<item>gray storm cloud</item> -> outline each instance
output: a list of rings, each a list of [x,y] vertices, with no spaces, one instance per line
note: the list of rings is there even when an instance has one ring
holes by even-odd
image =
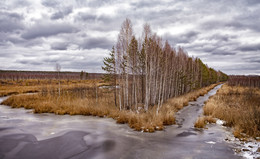
[[[36,24],[33,26],[28,28],[21,36],[23,38],[29,40],[27,39],[32,39],[40,37],[45,37],[54,36],[63,33],[73,33],[77,31],[77,29],[71,25],[70,24],[62,23],[47,23],[41,22],[40,24]]]
[[[40,1],[28,0],[0,1],[0,56],[1,69],[38,70],[52,70],[56,62],[59,62],[64,70],[73,71],[79,71],[83,70],[91,72],[101,72],[102,59],[108,55],[109,51],[116,42],[121,23],[126,18],[130,18],[133,23],[135,36],[140,36],[142,32],[142,26],[147,21],[151,26],[153,31],[166,40],[174,47],[183,46],[189,54],[200,58],[211,67],[221,70],[229,74],[260,74],[260,28],[258,23],[260,20],[260,0],[232,0],[228,1],[222,0],[218,1],[204,0],[199,1],[195,0],[185,1],[169,0],[159,1],[151,0],[129,2],[121,0],[116,1],[108,0],[92,0],[88,1],[82,0],[44,0]]]

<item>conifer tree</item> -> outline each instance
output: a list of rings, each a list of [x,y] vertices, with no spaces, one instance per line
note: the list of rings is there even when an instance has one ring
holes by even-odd
[[[114,101],[116,106],[117,106],[116,99],[116,71],[115,54],[115,50],[114,46],[113,46],[111,51],[109,55],[109,57],[105,57],[103,61],[103,62],[105,66],[103,67],[102,65],[102,69],[108,73],[104,75],[104,80],[108,82],[112,82],[114,89],[114,95],[115,101]]]

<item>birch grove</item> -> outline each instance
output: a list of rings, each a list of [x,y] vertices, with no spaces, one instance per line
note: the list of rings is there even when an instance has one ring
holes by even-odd
[[[167,99],[181,95],[202,87],[221,81],[227,80],[227,75],[220,71],[216,71],[203,63],[199,58],[189,57],[187,52],[181,47],[176,49],[171,46],[167,40],[164,43],[161,38],[151,31],[151,27],[147,24],[144,25],[142,36],[139,40],[134,36],[131,21],[127,18],[122,24],[120,32],[118,36],[116,47],[115,55],[112,57],[115,64],[111,64],[112,69],[114,74],[113,77],[116,77],[114,85],[118,85],[116,93],[115,103],[118,105],[120,110],[127,109],[138,111],[138,107],[143,107],[147,112],[150,107],[157,107],[157,112],[159,111],[161,106]]]

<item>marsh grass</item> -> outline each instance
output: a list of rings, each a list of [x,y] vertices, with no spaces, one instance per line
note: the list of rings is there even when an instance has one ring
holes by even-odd
[[[199,117],[196,121],[194,125],[195,128],[205,128],[207,124],[214,123],[216,123],[216,118],[214,118],[211,116],[201,116],[203,117]]]
[[[260,89],[254,88],[235,86],[229,86],[225,83],[219,90],[216,95],[209,99],[203,109],[204,111],[204,115],[208,116],[212,116],[220,119],[226,121],[225,125],[233,128],[233,134],[237,137],[241,138],[242,137],[250,136],[255,137],[260,137]]]
[[[45,79],[47,80],[40,79],[42,80],[34,79],[28,79],[26,80],[0,80],[0,97],[26,93],[31,93],[40,92],[46,88],[58,89],[58,80],[54,79]],[[105,83],[101,80],[94,79],[92,80],[61,80],[61,86],[63,90],[69,89],[80,86],[89,87],[93,87],[93,84],[97,83],[97,86],[107,85],[109,83]]]
[[[127,124],[133,129],[139,131],[149,132],[153,132],[157,130],[163,130],[166,125],[170,125],[175,124],[175,113],[182,108],[187,105],[189,101],[194,101],[198,96],[206,94],[210,90],[216,86],[216,84],[186,94],[178,97],[173,98],[164,103],[157,114],[157,106],[151,107],[146,113],[143,108],[143,105],[139,104],[139,111],[133,110],[119,110],[119,108],[114,105],[114,98],[112,90],[108,89],[98,89],[98,97],[96,94],[96,90],[97,82],[101,85],[105,84],[100,81],[92,81],[84,83],[67,85],[63,84],[63,85],[60,97],[58,94],[58,88],[53,85],[42,85],[39,89],[37,94],[29,94],[13,95],[1,103],[10,106],[14,108],[18,108],[23,107],[27,109],[33,109],[35,113],[52,113],[60,115],[68,114],[71,115],[81,115],[92,116],[107,117],[115,119],[117,123],[122,124]]]
[[[180,110],[181,109],[185,106],[187,106],[190,101],[195,101],[199,96],[203,96],[204,95],[209,91],[218,85],[219,84],[212,84],[212,85],[190,92],[184,95],[178,96],[180,97],[175,97],[170,99],[163,104],[164,108],[166,106],[171,107],[176,111]]]

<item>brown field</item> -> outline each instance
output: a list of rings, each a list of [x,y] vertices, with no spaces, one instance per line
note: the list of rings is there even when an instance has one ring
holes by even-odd
[[[229,86],[225,84],[218,90],[217,94],[210,98],[204,107],[204,116],[211,116],[226,121],[225,125],[233,127],[233,134],[237,137],[242,138],[251,136],[254,137],[260,137],[260,89],[256,88],[247,87],[233,86]],[[200,125],[201,121],[203,119],[198,119],[197,125]]]
[[[96,86],[108,85],[100,80],[64,81],[61,82],[61,96],[58,95],[58,81],[56,80],[49,81],[49,80],[44,81],[40,80],[29,80],[25,81],[14,83],[4,85],[1,89],[2,94],[7,95],[6,92],[12,92],[12,94],[18,94],[20,95],[13,95],[3,102],[2,104],[8,105],[14,108],[18,108],[23,107],[27,109],[33,109],[35,113],[53,113],[61,115],[65,114],[76,115],[89,115],[103,117],[109,117],[115,119],[117,123],[126,123],[132,128],[137,131],[152,132],[156,130],[163,130],[165,125],[170,125],[175,123],[175,112],[181,109],[188,104],[189,101],[194,101],[198,97],[205,94],[217,85],[216,84],[191,92],[181,96],[170,99],[162,105],[158,113],[156,112],[157,106],[151,107],[148,112],[145,112],[142,104],[139,104],[139,111],[124,110],[120,111],[118,107],[115,106],[114,101],[114,96],[112,90],[108,89],[99,88]],[[21,93],[25,93],[29,90],[31,92],[39,92],[35,94],[20,94]]]
[[[53,88],[54,90],[54,88],[58,89],[58,85],[59,81],[55,79],[37,80],[39,79],[29,79],[27,80],[0,80],[0,97],[5,96],[17,94],[28,93],[40,92],[44,87]],[[102,80],[94,79],[92,80],[60,80],[61,86],[62,89],[66,89],[81,85],[91,87],[96,84],[98,85],[96,86],[107,85]]]

